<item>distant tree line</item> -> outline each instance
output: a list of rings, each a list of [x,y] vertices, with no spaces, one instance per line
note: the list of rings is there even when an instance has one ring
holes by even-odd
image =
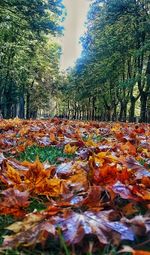
[[[74,68],[68,71],[68,75],[64,77],[62,83],[60,84],[61,98],[58,103],[59,105],[59,113],[70,118],[99,120],[110,121],[127,121],[134,122],[136,115],[135,110],[139,106],[139,121],[144,122],[150,122],[150,0],[95,0],[91,2],[86,25],[87,29],[81,40],[83,50],[80,58],[78,59]]]

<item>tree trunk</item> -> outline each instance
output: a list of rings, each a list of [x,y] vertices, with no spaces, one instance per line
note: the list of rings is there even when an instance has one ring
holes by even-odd
[[[119,121],[123,121],[126,122],[127,114],[127,103],[123,102],[121,102],[120,105],[120,110]]]
[[[12,112],[11,115],[12,113],[12,118],[16,117],[17,115],[17,104],[16,103],[12,105]]]
[[[111,108],[110,107],[106,107],[106,121],[110,121],[111,119]]]
[[[23,94],[20,98],[19,103],[19,118],[22,118],[22,120],[25,116],[25,111],[24,107],[25,103],[24,101],[24,97]]]
[[[127,118],[127,104],[125,104],[123,110],[123,121],[126,122]]]
[[[67,118],[70,119],[70,103],[68,99],[67,105],[68,103],[67,108]]]
[[[136,99],[133,95],[130,100],[131,102],[129,113],[129,122],[135,122],[135,107]]]
[[[76,119],[77,117],[77,106],[75,101],[74,108],[74,114],[73,118]]]
[[[6,118],[8,119],[12,117],[11,114],[12,103],[8,102],[7,101],[6,108]]]
[[[117,104],[114,104],[112,117],[112,121],[117,121]]]
[[[93,97],[92,100],[92,117],[91,115],[92,119],[93,121],[95,118],[95,114],[96,106],[95,108],[96,97]]]
[[[123,117],[123,105],[124,104],[120,103],[120,110],[119,117],[119,121],[122,121]]]
[[[147,114],[146,110],[148,110],[146,108],[147,104],[147,100],[148,94],[147,93],[143,91],[141,94],[140,100],[141,104],[140,115],[140,122],[146,122],[147,118]]]
[[[30,117],[30,94],[27,90],[26,101],[26,119],[29,119]]]

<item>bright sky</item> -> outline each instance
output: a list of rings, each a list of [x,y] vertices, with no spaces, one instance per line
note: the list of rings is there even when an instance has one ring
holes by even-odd
[[[89,5],[89,1],[87,0],[64,0],[64,4],[67,10],[67,16],[65,21],[63,24],[65,29],[64,33],[64,37],[62,39],[62,54],[60,66],[61,70],[64,70],[69,67],[74,65],[74,64],[76,60],[80,55],[81,51],[81,45],[79,44],[79,40],[80,36],[84,33],[85,29],[84,23],[86,20],[86,16],[88,11]]]

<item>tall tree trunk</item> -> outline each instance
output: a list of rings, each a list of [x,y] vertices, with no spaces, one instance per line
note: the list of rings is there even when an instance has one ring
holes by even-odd
[[[119,121],[123,121],[126,122],[127,116],[127,103],[125,102],[120,102],[120,110]]]
[[[24,96],[22,96],[24,95],[20,96],[19,105],[19,118],[22,118],[22,120],[25,116],[25,107],[24,109],[25,104],[24,100]]]
[[[11,113],[13,112],[11,112],[12,104],[11,102],[7,102],[6,107],[6,116],[4,116],[8,119],[12,117]]]
[[[17,104],[16,102],[13,106],[12,111],[12,116],[13,118],[17,116]]]
[[[67,105],[67,118],[70,119],[70,102],[68,98]]]
[[[112,121],[117,121],[117,104],[114,104],[112,117]]]
[[[35,107],[34,111],[31,112],[31,118],[36,119],[37,117],[38,109],[36,108]]]
[[[95,108],[96,97],[93,97],[92,100],[92,117],[91,115],[92,119],[93,121],[95,118],[95,114],[96,106]]]
[[[88,120],[91,120],[92,115],[91,110],[91,98],[89,96],[89,100],[88,111]]]
[[[110,121],[111,119],[111,107],[106,107],[106,121]]]
[[[27,91],[26,98],[26,119],[29,119],[30,117],[30,95],[29,91]]]
[[[127,104],[125,104],[123,110],[123,121],[126,122],[127,120]]]
[[[77,117],[77,106],[75,101],[74,106],[74,117],[72,118],[76,119]]]
[[[144,90],[141,94],[140,100],[141,104],[140,115],[140,122],[146,122],[147,114],[146,109],[147,111],[147,99],[148,95]]]
[[[130,100],[131,103],[129,113],[129,122],[135,122],[135,107],[136,99],[133,95]]]
[[[120,110],[119,117],[119,121],[122,121],[123,117],[123,105],[124,104],[120,103]]]

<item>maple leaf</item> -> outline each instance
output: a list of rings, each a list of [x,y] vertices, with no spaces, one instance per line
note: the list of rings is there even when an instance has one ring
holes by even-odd
[[[19,173],[25,173],[23,172],[28,170],[28,167],[24,166],[23,163],[24,162],[21,162],[13,158],[12,160],[12,158],[8,158],[7,160],[8,164],[9,165],[15,169],[15,170],[19,170]]]
[[[73,162],[66,162],[68,163],[63,163],[58,166],[57,166],[55,174],[55,176],[62,178],[66,178],[72,175],[73,174],[74,174],[73,170],[72,169]]]
[[[128,141],[129,142],[127,142],[123,145],[121,146],[121,150],[128,152],[128,154],[134,155],[135,157],[136,153],[136,147],[133,145]]]
[[[104,166],[96,168],[95,169],[93,175],[93,180],[97,183],[101,183],[101,185],[111,184],[115,182],[117,177],[117,170],[116,166],[104,165]]]
[[[84,191],[86,191],[88,188],[89,183],[88,182],[87,173],[84,168],[85,164],[80,162],[81,161],[77,161],[72,165],[71,170],[72,168],[72,175],[67,179],[66,179],[65,183],[68,187],[71,190],[75,192]]]
[[[0,210],[0,214],[11,214],[17,217],[23,216],[25,215],[25,211],[22,209],[28,207],[30,203],[28,200],[29,198],[29,193],[27,191],[21,192],[18,190],[11,188],[10,188],[6,190],[1,192],[1,193],[4,197],[1,202]]]
[[[133,158],[131,157],[130,157],[126,159],[126,163],[127,167],[135,171],[135,173],[136,179],[140,179],[145,176],[148,177],[150,177],[150,170],[149,172],[146,168]]]
[[[36,185],[33,191],[39,195],[39,194],[44,195],[48,195],[52,197],[57,197],[61,195],[63,191],[63,183],[60,179],[56,178],[51,178],[53,179],[44,179],[38,183]]]
[[[29,169],[25,174],[25,179],[26,177],[25,181],[28,185],[29,182],[30,185],[34,187],[38,184],[42,182],[45,178],[49,177],[49,172],[47,171],[45,171],[43,164],[38,160],[40,159],[35,159],[37,160],[33,163],[24,163],[24,165],[28,165]]]
[[[132,193],[137,195],[141,200],[150,200],[150,190],[145,187],[146,186],[140,185],[135,184],[132,189]]]
[[[42,145],[46,146],[50,146],[51,145],[51,141],[50,137],[46,136],[43,136],[45,137],[40,137],[42,138],[38,139],[38,142],[37,140],[38,144],[44,146]]]
[[[61,220],[58,224],[62,230],[65,239],[67,243],[78,243],[82,240],[85,235],[93,234],[94,235],[98,238],[99,242],[103,244],[106,244],[110,242],[110,236],[114,235],[113,234],[113,231],[118,232],[120,235],[120,239],[123,239],[134,240],[134,236],[132,230],[126,226],[119,222],[110,222],[108,219],[111,211],[103,211],[96,213],[90,212],[92,211],[87,211],[82,213],[78,213],[71,211],[69,211],[65,218]]]
[[[130,189],[129,186],[128,186],[124,184],[119,181],[117,181],[114,185],[110,186],[110,188],[114,193],[119,194],[122,198],[127,199],[131,199],[137,201],[139,201],[139,198],[135,195],[137,194],[133,194]],[[108,188],[109,190],[109,185]]]
[[[101,183],[101,185],[105,185],[110,183],[114,183],[117,177],[118,172],[116,163],[118,162],[118,159],[107,152],[101,152],[96,155],[92,154],[94,155],[90,156],[88,161],[90,170],[89,173],[89,178],[97,184],[97,183]]]
[[[80,213],[76,213],[72,211],[70,213],[70,210],[66,218],[61,221],[60,226],[62,228],[64,237],[67,243],[78,243],[83,239],[84,235],[89,234],[95,234],[98,238],[100,242],[106,244],[108,243],[108,239],[107,232],[108,232],[107,227],[102,223],[104,223],[104,219],[108,216],[109,213],[108,212],[104,213],[102,213],[101,218],[97,217],[98,216],[92,213],[93,212],[88,212],[88,211],[81,214]]]
[[[112,153],[106,151],[104,152],[99,152],[99,153],[95,155],[95,162],[98,163],[100,162],[103,166],[104,161],[105,162],[110,163],[117,163],[118,162],[118,158],[116,156],[112,155]]]
[[[78,194],[74,195],[73,193],[69,193],[69,195],[67,194],[65,199],[65,195],[64,197],[63,195],[64,201],[57,202],[57,205],[60,206],[66,206],[78,208],[80,207],[80,208],[85,210],[85,207],[87,210],[87,208],[94,212],[96,212],[102,210],[103,208],[101,199],[102,189],[100,186],[93,186],[89,187],[89,190],[85,191],[78,192]]]
[[[100,209],[103,209],[102,205],[101,196],[102,192],[102,188],[99,186],[93,186],[89,187],[89,190],[86,198],[82,201],[82,205],[86,206],[90,209],[92,210],[90,211],[100,211]]]
[[[64,153],[68,154],[72,154],[75,153],[78,147],[76,146],[71,146],[70,144],[66,144],[64,149]]]
[[[54,133],[51,132],[49,138],[50,136],[50,139],[52,143],[56,142],[56,138]]]
[[[19,172],[11,166],[5,161],[3,165],[2,166],[2,171],[0,173],[0,177],[1,181],[9,186],[10,185],[14,185],[14,186],[18,184],[18,185],[21,184],[21,177]]]
[[[29,131],[30,127],[29,129],[29,126],[24,126],[26,127],[22,127],[19,131],[18,133],[21,137],[22,136],[26,135]]]
[[[29,166],[29,170],[25,173],[24,178],[24,183],[28,190],[29,190],[34,193],[45,195],[54,196],[59,196],[62,192],[62,185],[63,185],[61,180],[57,178],[50,178],[51,170],[45,170],[43,164],[41,163],[40,162],[38,158],[34,163],[24,163],[24,165],[28,165]]]
[[[148,215],[146,216],[138,215],[131,219],[123,218],[122,217],[122,222],[127,224],[131,226],[135,234],[135,235],[140,236],[146,236],[147,233],[150,232],[150,219]]]

